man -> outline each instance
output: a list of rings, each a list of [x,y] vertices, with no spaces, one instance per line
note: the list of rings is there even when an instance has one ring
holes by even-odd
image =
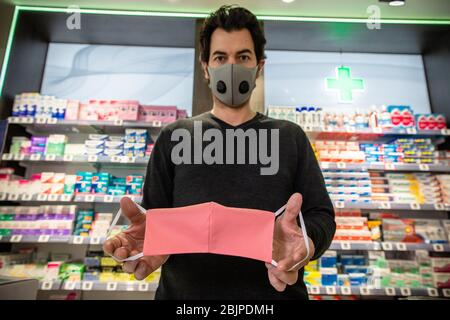
[[[142,205],[145,209],[178,207],[214,201],[224,206],[275,211],[286,203],[285,213],[276,220],[273,243],[273,259],[279,263],[277,267],[256,260],[233,256],[210,254],[182,254],[167,256],[146,256],[134,261],[125,262],[123,268],[126,272],[133,273],[137,279],[143,279],[162,265],[162,271],[156,299],[307,299],[307,292],[303,280],[303,266],[311,259],[316,259],[329,247],[335,231],[334,213],[319,166],[307,137],[300,127],[293,123],[272,119],[251,110],[249,100],[255,79],[260,76],[264,63],[264,34],[255,16],[245,8],[224,6],[206,18],[201,35],[201,64],[213,94],[213,106],[211,111],[189,119],[180,120],[165,127],[160,134],[154,148],[148,165]],[[250,162],[229,161],[244,155],[246,160],[254,156],[251,142],[241,154],[236,154],[237,146],[216,150],[214,161],[188,162],[192,157],[190,150],[179,152],[180,132],[190,135],[194,143],[199,123],[202,130],[214,129],[225,137],[230,132],[258,132],[258,145],[263,147],[261,134],[271,132],[269,146],[272,163],[267,167],[268,161]],[[137,208],[130,199],[124,198],[121,202],[122,211],[130,220],[131,224],[128,230],[105,242],[104,251],[121,259],[134,255],[142,251],[145,228],[145,215],[140,215]],[[305,222],[308,237],[304,240],[298,217],[301,208]],[[311,248],[307,257],[306,240]],[[207,142],[202,140],[201,147],[207,146]]]

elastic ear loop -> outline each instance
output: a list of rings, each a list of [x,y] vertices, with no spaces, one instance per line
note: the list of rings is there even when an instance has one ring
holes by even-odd
[[[307,233],[306,228],[302,214],[301,210],[300,210],[298,216],[299,214],[299,218],[304,240],[305,245],[307,253],[305,257],[299,262],[292,267],[292,268],[288,270],[291,271],[297,267],[302,263],[309,257],[310,253],[310,248]],[[275,218],[282,214],[285,210],[286,209],[286,205],[283,206],[274,213],[275,214]],[[272,258],[271,264],[276,267],[278,266],[278,263],[274,260]]]
[[[124,259],[120,259],[114,256],[115,255],[110,255],[112,258],[118,262],[121,262],[134,261],[144,256],[142,251],[141,253],[134,255]],[[120,208],[116,214],[108,230],[107,235],[108,239],[111,233],[111,232],[116,225],[119,219],[122,214],[122,209]],[[134,202],[134,203],[142,214],[146,214],[146,210],[141,206],[138,204]]]

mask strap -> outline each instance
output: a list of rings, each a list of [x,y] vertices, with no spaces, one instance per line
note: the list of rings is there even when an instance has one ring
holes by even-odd
[[[307,252],[305,257],[299,262],[290,269],[289,271],[291,271],[301,264],[302,263],[309,257],[310,253],[310,248],[307,233],[306,228],[301,210],[300,210],[298,215],[299,215],[300,224],[302,231],[303,236],[306,249]],[[285,205],[279,209],[274,213],[276,218],[277,217],[282,214],[285,210],[286,209],[286,205]],[[272,260],[271,264],[277,268],[278,264],[275,260]]]
[[[120,259],[114,256],[115,255],[110,255],[112,258],[118,262],[122,262],[133,261],[143,257],[143,253],[142,252],[140,253],[129,257],[124,259]],[[120,208],[116,214],[108,230],[107,235],[108,239],[111,233],[111,232],[116,225],[118,221],[122,214],[122,209]],[[141,206],[138,204],[134,202],[141,214],[146,214],[146,210]]]

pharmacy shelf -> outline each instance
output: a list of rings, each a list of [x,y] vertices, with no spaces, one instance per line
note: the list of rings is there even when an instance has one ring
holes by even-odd
[[[379,137],[384,136],[412,136],[429,137],[450,136],[450,129],[434,130],[418,130],[415,128],[407,128],[385,129],[377,128],[357,129],[353,127],[343,128],[322,127],[302,126],[302,128],[310,138],[317,139],[339,140],[343,139],[356,140],[375,140]]]
[[[158,286],[158,282],[144,282],[132,281],[124,282],[112,281],[108,282],[94,281],[41,281],[39,288],[41,290],[62,290],[71,291],[75,290],[82,291],[110,291],[112,292],[117,291],[121,292],[125,291],[150,292],[155,292]]]
[[[365,243],[341,241],[334,241],[329,248],[331,250],[347,250],[384,251],[405,251],[426,250],[432,252],[450,252],[450,244],[436,244],[414,243],[386,242],[375,242]],[[76,245],[101,245],[106,239],[106,237],[90,237],[69,235],[65,236],[33,235],[15,235],[11,236],[0,236],[0,243],[54,243]]]
[[[361,163],[362,164],[339,162],[321,162],[320,165],[322,169],[341,170],[350,170],[361,171],[366,170],[387,171],[391,171],[396,172],[401,171],[414,172],[412,171],[427,172],[441,172],[446,173],[450,172],[450,163],[426,164],[387,163],[386,164],[382,163],[373,164]]]
[[[395,297],[421,296],[424,297],[439,297],[450,298],[450,289],[424,288],[396,288],[392,287],[380,288],[362,287],[353,286],[355,287],[345,286],[307,286],[308,293],[311,295],[347,295],[370,296]]]
[[[450,211],[450,204],[446,203],[429,204],[409,203],[383,202],[368,202],[354,201],[333,201],[335,209],[348,209],[383,210],[401,210],[424,211]]]
[[[53,118],[47,119],[38,119],[30,117],[8,117],[8,124],[17,124],[27,128],[31,132],[71,133],[110,133],[121,132],[125,128],[142,128],[159,130],[169,123],[163,123],[160,121],[145,122],[117,120],[113,121],[81,120],[62,120]]]
[[[23,194],[14,194],[0,193],[0,201],[28,202],[66,202],[89,203],[119,203],[123,196],[119,196],[90,194],[78,194],[74,195],[70,194],[39,194],[35,195]],[[134,195],[126,195],[126,196],[139,203],[142,201],[142,196]]]
[[[35,154],[31,155],[17,154],[12,154],[6,153],[2,155],[2,160],[7,161],[15,161],[29,163],[65,163],[90,163],[94,164],[99,163],[105,163],[119,165],[123,165],[134,164],[144,166],[146,166],[149,160],[149,157],[139,157],[117,156],[108,156],[86,155],[66,155],[62,156],[50,155],[45,155]]]

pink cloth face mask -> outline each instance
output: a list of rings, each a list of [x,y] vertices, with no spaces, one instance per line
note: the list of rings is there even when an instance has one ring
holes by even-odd
[[[147,211],[136,203],[142,214],[146,214],[146,227],[143,252],[122,260],[113,256],[118,262],[132,261],[147,256],[193,253],[210,253],[243,257],[264,261],[277,267],[277,262],[272,259],[273,236],[275,219],[285,210],[285,205],[274,213],[269,211],[229,207],[223,206],[214,202],[200,204],[174,208],[151,209]],[[307,252],[306,257],[291,269],[299,265],[309,256],[310,250],[306,230],[301,212],[299,212],[300,222]],[[118,210],[109,230],[108,235],[119,219],[122,211]]]

